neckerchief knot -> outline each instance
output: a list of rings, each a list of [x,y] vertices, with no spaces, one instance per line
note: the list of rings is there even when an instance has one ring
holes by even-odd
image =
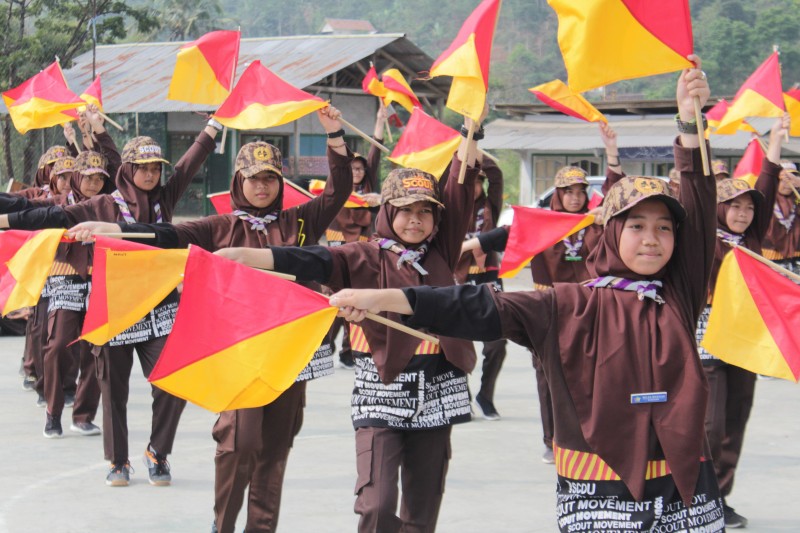
[[[796,209],[792,209],[792,210],[788,217],[784,216],[780,207],[776,201],[774,208],[774,215],[778,222],[784,227],[787,232],[791,231],[793,225],[795,220],[796,214]]]
[[[721,239],[724,242],[732,246],[736,246],[741,245],[744,239],[744,235],[730,232],[717,228],[717,237]]]
[[[267,226],[278,218],[276,214],[272,213],[268,214],[263,217],[258,217],[241,210],[236,210],[232,213],[243,221],[251,224],[251,229],[267,233]]]
[[[420,263],[428,249],[427,242],[416,249],[409,249],[391,239],[379,239],[379,244],[382,249],[391,251],[399,255],[396,268],[400,269],[404,263],[408,263],[419,272],[423,276],[428,275],[428,273]]]
[[[642,280],[636,281],[618,277],[610,276],[606,276],[593,279],[585,283],[585,287],[606,288],[627,291],[636,292],[639,300],[642,301],[646,298],[650,299],[659,304],[664,304],[665,300],[659,294],[660,289],[663,288],[663,283],[659,280]]]

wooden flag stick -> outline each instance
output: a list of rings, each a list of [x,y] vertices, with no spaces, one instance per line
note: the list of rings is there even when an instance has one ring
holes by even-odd
[[[494,163],[499,164],[499,159],[488,152],[482,149],[479,149],[479,151],[484,157],[489,159],[493,161]]]
[[[339,121],[348,128],[371,144],[375,146],[385,153],[389,153],[391,151],[389,149],[347,121],[343,118],[339,116]]]
[[[122,239],[156,239],[156,233],[136,233],[114,232],[111,233],[103,233],[98,235],[105,237],[115,238]]]
[[[120,131],[124,131],[123,127],[113,120],[107,115],[101,111],[98,110],[98,112],[105,120],[107,122],[116,128]]]
[[[800,283],[800,276],[781,266],[746,248],[739,245],[734,245],[733,247],[741,251],[760,262],[788,277],[797,283]]]
[[[702,128],[703,124],[702,109],[699,98],[696,96],[693,98],[695,114],[695,118],[698,130],[697,134],[699,139],[700,149],[704,175],[707,176],[711,175],[708,152],[704,132]]]
[[[75,140],[70,142],[76,149],[78,154],[80,154],[82,151],[80,146],[76,138]]]
[[[260,272],[274,276],[285,280],[292,281],[296,281],[296,275],[287,274],[279,272],[272,270],[264,269],[253,267],[250,268],[254,268]]]
[[[222,135],[221,139],[220,154],[224,154],[226,141],[227,134],[227,130],[228,130],[227,126],[223,126]]]
[[[387,138],[390,143],[394,142],[393,140],[393,136],[388,121],[385,124],[385,130],[387,137]]]
[[[469,147],[475,131],[475,122],[471,121],[469,126],[468,135],[462,149],[460,145],[458,152],[458,156],[462,163],[460,169],[458,177],[458,183],[463,185],[467,167],[466,162],[469,156]]]
[[[387,326],[415,337],[432,343],[438,345],[439,343],[439,339],[433,336],[421,332],[397,322],[388,319],[382,316],[368,312],[366,314],[366,318]]]

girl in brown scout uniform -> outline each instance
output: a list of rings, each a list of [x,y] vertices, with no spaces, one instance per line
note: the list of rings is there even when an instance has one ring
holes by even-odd
[[[688,122],[694,117],[693,96],[704,103],[710,95],[704,74],[695,69],[683,72],[678,82],[679,128],[683,133],[674,146],[676,166],[682,173],[681,203],[672,197],[663,179],[626,176],[610,189],[603,206],[604,233],[588,259],[591,282],[558,284],[546,291],[495,293],[482,287],[414,288],[386,291],[343,291],[330,298],[348,319],[363,319],[364,310],[410,314],[408,325],[431,328],[438,333],[480,340],[504,337],[531,348],[542,361],[554,401],[559,531],[654,531],[663,524],[682,532],[694,523],[709,532],[724,531],[721,503],[702,423],[708,392],[692,334],[705,298],[714,252],[715,212],[715,182],[702,174],[696,125]]]
[[[471,343],[444,337],[438,346],[371,321],[350,329],[356,365],[355,385],[351,399],[356,445],[357,471],[355,512],[360,515],[359,532],[434,531],[441,502],[450,455],[450,435],[453,424],[470,421],[470,404],[466,373],[473,369],[476,357]],[[462,213],[473,203],[474,181],[478,170],[472,154],[466,156],[466,179],[463,186],[456,181],[462,162],[454,157],[444,194],[440,195],[435,177],[415,169],[397,169],[390,172],[382,186],[382,204],[376,220],[376,238],[369,242],[354,242],[339,247],[275,248],[268,250],[234,249],[221,253],[246,264],[292,273],[303,279],[317,281],[335,289],[343,287],[406,287],[426,282],[444,286],[453,285],[453,273],[469,221]],[[398,518],[398,477],[403,489]],[[461,154],[467,151],[466,141],[462,141]]]
[[[800,273],[800,221],[797,216],[800,212],[800,199],[795,195],[795,191],[800,190],[800,172],[798,172],[796,164],[790,161],[780,161],[782,166],[776,199],[773,209],[769,228],[762,242],[763,254],[766,258],[774,261],[795,273]]]
[[[747,526],[747,519],[735,512],[725,501],[732,491],[735,472],[741,452],[746,426],[753,403],[756,375],[750,371],[725,363],[708,353],[700,346],[711,309],[711,300],[722,261],[733,245],[740,245],[760,254],[762,250],[761,244],[769,226],[781,169],[780,156],[782,141],[789,126],[788,115],[777,121],[771,132],[769,148],[754,190],[746,181],[739,179],[724,179],[717,181],[717,239],[709,292],[709,302],[698,321],[697,334],[698,349],[709,386],[709,400],[705,420],[707,435],[723,501],[727,528],[738,528]]]
[[[54,145],[49,148],[40,158],[38,163],[33,186],[11,194],[29,199],[38,198],[49,198],[55,194],[50,190],[51,182],[51,173],[54,163],[59,159],[68,155],[66,147],[59,145]]]
[[[214,135],[223,128],[216,121],[211,121],[175,166],[175,172],[165,184],[161,184],[162,163],[168,163],[161,155],[161,147],[150,137],[137,137],[128,142],[123,149],[122,164],[116,175],[116,190],[111,194],[100,194],[75,205],[32,209],[0,216],[0,228],[37,229],[48,227],[71,227],[77,223],[91,220],[141,222],[159,222],[170,221],[178,201],[207,157],[215,148]],[[94,347],[103,400],[103,428],[105,456],[112,464],[105,483],[111,486],[128,486],[131,468],[128,459],[127,403],[134,348],[137,352],[145,376],[149,375],[160,354],[172,325],[177,307],[177,293],[172,293],[145,318],[101,347]],[[171,452],[177,426],[186,402],[152,386],[153,401],[152,430],[144,458],[148,467],[150,484],[167,485],[172,481],[166,456]]]
[[[235,173],[230,186],[232,214],[211,216],[177,225],[127,224],[123,225],[90,223],[80,224],[70,231],[83,240],[94,232],[157,232],[155,245],[168,248],[185,247],[191,243],[210,251],[236,246],[263,248],[267,246],[316,244],[329,224],[339,212],[352,191],[351,172],[352,154],[345,145],[338,110],[329,106],[318,113],[322,126],[328,133],[330,175],[323,196],[294,208],[283,210],[282,156],[278,148],[263,142],[248,143],[242,147],[236,159]],[[293,440],[302,425],[306,382],[319,376],[312,361],[296,382],[275,401],[263,407],[221,412],[212,434],[217,443],[215,462],[215,531],[232,533],[249,485],[246,531],[275,531],[277,527],[284,474]],[[330,348],[324,345],[317,354],[330,354]]]
[[[356,154],[351,164],[353,176],[353,192],[363,195],[369,206],[365,208],[343,208],[325,232],[326,239],[329,246],[339,246],[346,243],[358,241],[369,241],[374,230],[373,217],[373,208],[379,204],[378,179],[381,151],[372,144],[367,157]],[[353,370],[354,365],[350,342],[349,329],[344,320],[337,317],[334,321],[328,334],[327,341],[335,351],[335,339],[340,329],[343,329],[342,344],[339,353],[340,366]],[[387,110],[381,103],[378,108],[373,138],[382,144],[384,128],[387,122]]]

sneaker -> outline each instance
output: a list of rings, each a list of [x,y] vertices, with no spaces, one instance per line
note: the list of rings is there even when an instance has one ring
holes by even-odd
[[[33,391],[35,386],[35,383],[37,378],[36,377],[31,375],[32,376],[25,376],[23,380],[22,385],[23,390],[29,391]]]
[[[493,421],[501,418],[499,414],[494,406],[492,402],[485,398],[479,393],[475,396],[475,401],[482,413],[484,419]]]
[[[548,464],[554,464],[555,460],[554,453],[552,448],[546,448],[545,452],[543,454],[541,459],[543,463]]]
[[[60,418],[53,417],[50,413],[46,413],[46,424],[43,431],[43,436],[50,439],[61,438],[63,434]]]
[[[735,512],[733,508],[728,506],[727,504],[723,503],[723,507],[725,523],[726,527],[732,529],[740,528],[744,528],[748,525],[748,520],[744,517]]]
[[[100,428],[96,425],[90,422],[75,422],[73,421],[70,427],[71,431],[78,433],[84,436],[92,436],[101,434]]]
[[[128,486],[130,481],[130,473],[134,472],[129,462],[123,463],[112,463],[110,470],[106,478],[106,486]]]
[[[64,407],[67,408],[72,408],[74,405],[75,399],[75,395],[70,393],[65,393],[64,400]]]
[[[142,458],[148,470],[150,484],[156,486],[166,486],[171,484],[171,480],[170,467],[166,457],[156,453],[149,444]]]
[[[46,400],[43,395],[44,394],[38,393],[38,397],[36,402],[36,406],[40,408],[43,408],[47,406]]]

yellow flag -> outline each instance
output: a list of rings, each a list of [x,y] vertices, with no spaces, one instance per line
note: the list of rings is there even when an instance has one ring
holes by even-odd
[[[13,311],[34,305],[38,302],[51,268],[59,244],[66,230],[62,229],[47,229],[41,231],[23,245],[7,263],[8,272],[16,283],[11,291],[2,311],[4,316]]]

